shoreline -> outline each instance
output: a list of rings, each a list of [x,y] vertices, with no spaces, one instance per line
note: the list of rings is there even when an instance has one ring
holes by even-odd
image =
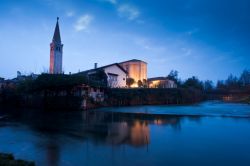
[[[0,165],[7,166],[35,166],[35,162],[33,161],[29,161],[20,159],[16,159],[13,154],[7,153],[1,153],[0,151]]]

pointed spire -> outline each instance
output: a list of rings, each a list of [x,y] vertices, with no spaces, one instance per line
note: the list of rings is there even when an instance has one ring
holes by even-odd
[[[57,17],[57,21],[55,29],[53,38],[53,42],[60,43],[61,43],[60,31],[59,26],[59,22],[58,24],[59,18],[60,17]]]

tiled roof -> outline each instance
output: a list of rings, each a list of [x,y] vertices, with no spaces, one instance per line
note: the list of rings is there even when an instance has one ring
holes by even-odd
[[[92,69],[81,72],[79,73],[86,73],[94,71],[101,69],[102,69],[115,65],[119,68],[125,73],[127,74],[127,71],[117,63],[112,63],[114,64],[111,64],[104,66],[94,69]]]

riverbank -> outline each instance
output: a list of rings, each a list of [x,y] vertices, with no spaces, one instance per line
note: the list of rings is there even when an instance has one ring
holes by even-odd
[[[13,155],[12,154],[0,153],[0,166],[35,166],[35,163],[30,161],[27,161],[19,159],[15,159]]]
[[[246,95],[242,95],[244,96],[227,96],[223,97],[223,101],[226,102],[237,103],[250,104],[250,96]]]
[[[11,93],[6,91],[0,95],[0,106],[19,108],[32,108],[50,110],[72,110],[91,109],[103,107],[124,106],[149,105],[179,105],[194,104],[205,100],[203,92],[199,90],[191,88],[176,88],[172,89],[156,88],[119,88],[113,89],[109,88],[103,89],[101,98],[98,94],[97,89],[90,88],[92,93],[86,93],[89,91],[84,91],[81,89],[75,89],[75,91],[70,91],[66,93],[60,90],[40,91],[35,91],[21,92],[15,91]]]
[[[147,105],[177,105],[194,104],[203,101],[205,98],[204,94],[200,91],[195,89],[189,88],[177,88],[173,89],[155,88],[145,88],[125,89],[120,88],[118,89],[108,89],[106,93],[107,94],[107,98],[106,102],[107,106],[126,106]]]

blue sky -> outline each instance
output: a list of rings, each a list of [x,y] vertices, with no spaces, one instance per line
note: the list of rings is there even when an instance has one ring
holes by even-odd
[[[184,79],[193,76],[197,76],[203,80],[209,79],[213,80],[224,79],[231,73],[236,75],[240,74],[242,70],[250,68],[250,1],[246,0],[157,0],[62,0],[0,0],[0,77],[10,78],[15,77],[18,70],[25,74],[46,72],[49,67],[49,45],[52,39],[57,16],[61,17],[59,21],[62,41],[64,45],[63,64],[64,73],[81,71],[93,68],[95,61],[99,66],[131,59],[140,59],[148,62],[148,77],[165,76],[173,69],[179,71],[180,77]]]

